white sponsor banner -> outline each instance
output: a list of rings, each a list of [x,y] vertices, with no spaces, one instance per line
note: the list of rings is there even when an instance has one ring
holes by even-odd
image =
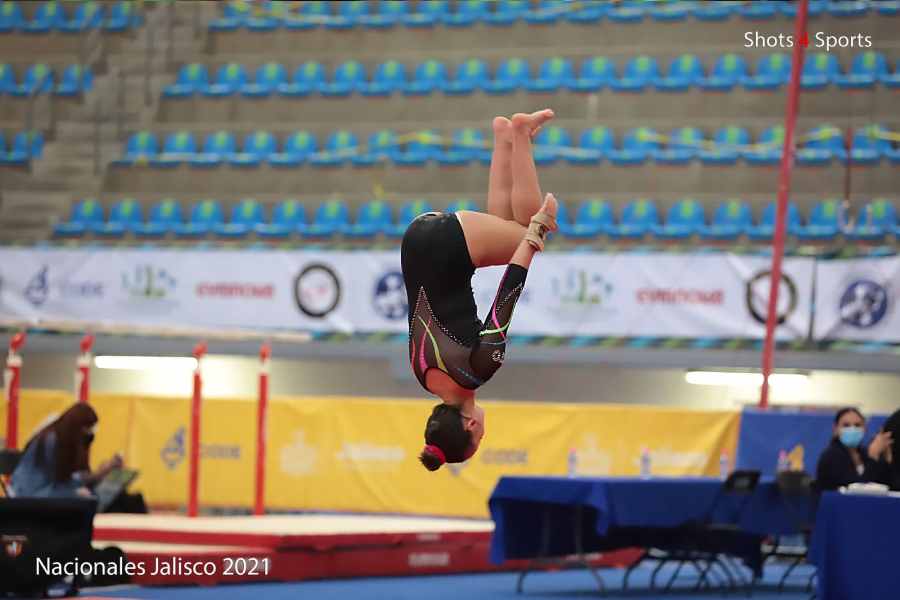
[[[814,338],[818,340],[835,339],[884,341],[895,342],[900,341],[900,311],[897,306],[900,295],[900,257],[890,257],[818,261],[816,269],[816,281]]]
[[[406,332],[408,308],[398,252],[266,251],[0,249],[0,315],[5,318],[67,320],[116,324],[359,332]],[[517,334],[682,337],[763,337],[767,304],[769,259],[721,254],[627,254],[549,253],[535,257],[510,330]],[[777,331],[780,338],[804,337],[809,329],[814,261],[806,258],[785,259],[778,311],[784,322]],[[505,266],[477,270],[472,286],[481,317],[487,314]]]

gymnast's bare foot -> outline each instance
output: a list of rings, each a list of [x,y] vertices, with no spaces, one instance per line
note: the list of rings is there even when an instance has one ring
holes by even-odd
[[[512,126],[516,129],[526,129],[532,138],[537,134],[546,122],[554,118],[555,114],[552,109],[544,109],[530,114],[520,113],[513,115],[512,120]]]
[[[492,125],[495,141],[495,143],[504,142],[512,145],[512,124],[510,120],[502,116],[498,116],[493,119]]]

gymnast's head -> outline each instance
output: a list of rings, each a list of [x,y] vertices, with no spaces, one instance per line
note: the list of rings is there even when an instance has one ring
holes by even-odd
[[[484,410],[473,402],[467,405],[454,405],[443,403],[436,405],[426,423],[425,436],[426,445],[419,457],[423,465],[430,471],[435,471],[444,463],[460,463],[470,458],[477,450],[484,435]]]

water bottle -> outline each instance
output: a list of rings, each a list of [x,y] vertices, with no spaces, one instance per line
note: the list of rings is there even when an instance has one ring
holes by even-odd
[[[567,469],[568,477],[573,478],[577,476],[577,451],[575,448],[571,448],[568,454],[567,463]]]
[[[640,474],[642,478],[647,479],[651,477],[651,455],[649,449],[645,447],[642,449],[640,457]]]
[[[779,452],[777,467],[777,472],[790,471],[790,461],[787,453],[784,449]]]
[[[720,457],[719,466],[720,472],[719,474],[721,479],[724,480],[728,478],[729,472],[729,459],[727,453],[723,452]]]

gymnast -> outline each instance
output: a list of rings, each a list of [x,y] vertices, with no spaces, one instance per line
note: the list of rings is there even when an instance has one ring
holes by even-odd
[[[463,462],[475,453],[484,435],[484,410],[475,403],[475,390],[488,381],[503,363],[507,332],[514,307],[522,291],[534,253],[543,250],[546,232],[556,230],[557,200],[549,193],[543,201],[532,153],[532,140],[543,124],[554,117],[553,110],[547,109],[530,114],[515,114],[511,119],[496,117],[492,122],[494,141],[488,182],[488,213],[461,211],[454,214],[431,212],[418,216],[409,226],[402,241],[402,267],[409,303],[409,353],[412,370],[422,387],[443,400],[433,410],[424,429],[426,446],[418,458],[429,471],[437,470],[442,464]],[[508,265],[484,325],[479,321],[470,280],[476,268],[497,265]]]

